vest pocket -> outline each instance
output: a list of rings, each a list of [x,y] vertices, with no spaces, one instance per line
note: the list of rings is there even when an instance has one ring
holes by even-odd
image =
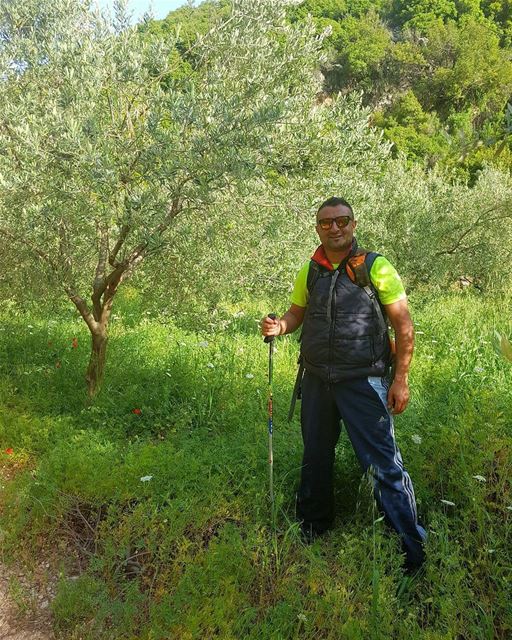
[[[338,365],[359,366],[363,366],[367,367],[373,365],[375,359],[372,336],[360,336],[362,337],[344,338],[335,339],[335,357],[332,362],[334,366]]]

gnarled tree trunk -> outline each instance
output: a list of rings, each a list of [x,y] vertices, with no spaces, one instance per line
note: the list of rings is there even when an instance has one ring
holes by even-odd
[[[103,376],[106,359],[106,351],[108,339],[107,332],[106,324],[96,332],[91,332],[91,353],[88,366],[85,377],[86,379],[88,394],[89,398],[93,399],[100,388]]]

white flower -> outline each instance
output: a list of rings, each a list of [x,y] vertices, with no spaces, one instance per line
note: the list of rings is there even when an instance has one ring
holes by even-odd
[[[248,379],[253,379],[254,377],[255,376],[251,373],[248,373],[244,376]]]
[[[211,369],[215,368],[214,367],[214,364],[210,362],[206,364],[206,366]]]
[[[417,434],[415,434],[411,436],[412,441],[416,444],[421,444],[422,442],[422,437]]]
[[[307,618],[305,614],[301,613],[297,615],[297,619],[303,622],[306,622],[307,620]]]
[[[140,481],[143,482],[150,482],[153,477],[152,475],[148,475],[140,478]]]
[[[475,366],[477,367],[474,367],[474,371],[478,373],[483,372],[484,370],[484,368],[479,366]]]
[[[486,478],[481,475],[473,475],[472,477],[482,483],[486,482]]]
[[[447,500],[441,499],[440,502],[446,505],[451,506],[456,506],[454,502]]]
[[[208,347],[208,342],[206,341],[202,341],[198,343],[198,346],[204,348]]]

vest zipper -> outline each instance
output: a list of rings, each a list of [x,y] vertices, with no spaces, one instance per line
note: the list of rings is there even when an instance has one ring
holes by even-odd
[[[330,385],[332,381],[331,375],[332,369],[332,359],[334,336],[336,313],[336,287],[335,287],[337,279],[340,273],[337,268],[333,275],[329,294],[328,307],[327,311],[329,315],[330,324],[329,339],[329,355],[328,378],[328,385]]]

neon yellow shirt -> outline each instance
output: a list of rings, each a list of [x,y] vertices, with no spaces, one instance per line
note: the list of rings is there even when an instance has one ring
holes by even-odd
[[[380,256],[375,259],[370,271],[370,279],[379,295],[380,302],[385,305],[393,303],[406,298],[406,294],[401,279],[396,270],[385,257]],[[307,279],[310,263],[309,259],[301,268],[297,275],[291,297],[291,303],[302,307],[306,307],[308,302]],[[338,264],[333,264],[333,268],[337,268]]]

